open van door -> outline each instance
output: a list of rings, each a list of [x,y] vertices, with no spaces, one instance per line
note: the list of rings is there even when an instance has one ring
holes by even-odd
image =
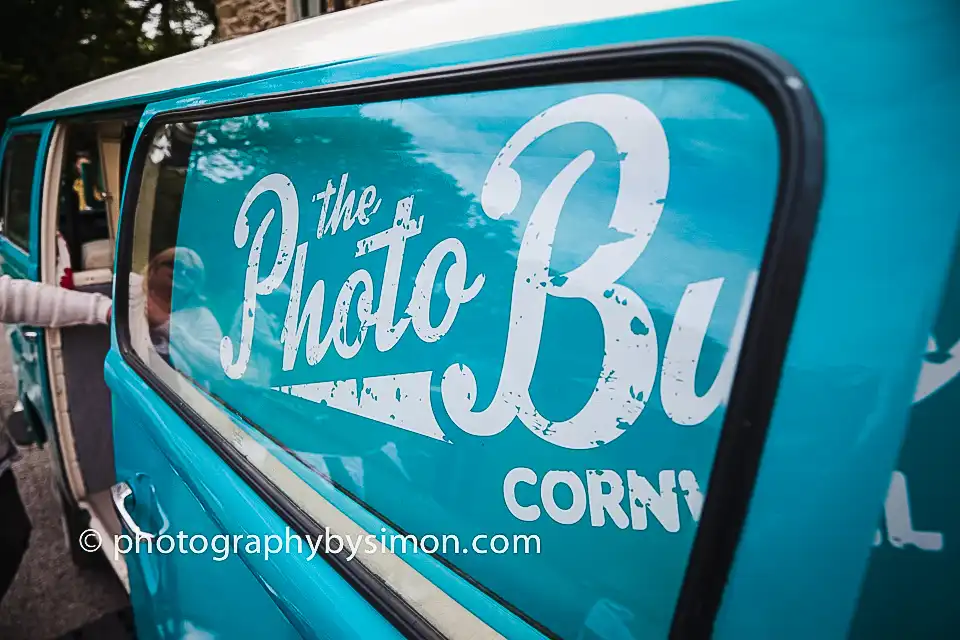
[[[15,278],[39,279],[39,219],[44,167],[52,122],[11,126],[3,137],[0,170],[0,272]],[[51,424],[49,412],[43,329],[21,325],[7,325],[5,329],[11,348],[14,376],[18,383],[17,395],[18,402],[11,419],[11,432],[21,444],[46,442],[48,437],[43,424]]]

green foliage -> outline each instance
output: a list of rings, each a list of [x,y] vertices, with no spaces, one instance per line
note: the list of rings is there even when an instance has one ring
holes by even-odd
[[[0,0],[0,122],[19,114],[31,106],[64,90],[88,81],[186,51],[206,43],[212,33],[216,14],[213,0]]]

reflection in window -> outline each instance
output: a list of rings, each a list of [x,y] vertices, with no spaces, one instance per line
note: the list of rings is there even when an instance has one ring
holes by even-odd
[[[177,246],[177,234],[180,221],[183,187],[195,135],[195,126],[179,124],[162,128],[154,137],[144,169],[135,221],[133,271],[130,275],[130,323],[131,341],[141,358],[151,365],[159,363],[175,368],[195,381],[209,379],[201,375],[205,362],[216,362],[222,333],[219,324],[206,307],[207,284],[204,263],[191,248]],[[209,384],[198,382],[204,388]]]

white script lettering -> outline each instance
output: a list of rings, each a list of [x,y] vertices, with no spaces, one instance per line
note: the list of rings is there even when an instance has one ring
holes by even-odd
[[[646,106],[633,98],[614,94],[593,94],[570,99],[548,108],[518,129],[496,156],[479,195],[484,215],[495,221],[509,219],[519,204],[522,185],[513,163],[535,140],[567,124],[591,123],[605,130],[618,150],[619,186],[608,224],[618,238],[597,247],[579,266],[557,275],[551,265],[557,226],[569,194],[595,161],[594,151],[586,150],[574,158],[546,185],[524,227],[514,268],[505,347],[493,398],[485,408],[478,408],[478,382],[469,362],[452,361],[441,370],[439,394],[449,419],[463,432],[481,437],[499,433],[517,420],[546,442],[569,449],[591,449],[612,442],[638,419],[650,397],[661,364],[656,331],[647,303],[620,280],[646,249],[663,211],[670,173],[668,144],[662,124]],[[357,268],[342,284],[330,311],[329,326],[322,327],[327,285],[323,279],[304,285],[310,242],[296,243],[299,208],[296,190],[287,177],[273,173],[254,185],[239,212],[234,236],[237,248],[249,247],[239,346],[226,336],[221,344],[221,364],[232,379],[242,377],[250,357],[258,296],[275,292],[293,264],[293,277],[281,334],[283,371],[293,370],[303,345],[307,364],[315,367],[333,346],[339,357],[350,360],[360,352],[372,327],[376,349],[384,353],[397,345],[410,326],[421,343],[437,342],[452,329],[461,307],[478,296],[486,281],[483,272],[468,277],[468,251],[460,239],[450,236],[435,243],[418,268],[408,305],[398,310],[400,276],[408,243],[422,234],[425,217],[414,215],[414,196],[399,199],[391,225],[356,242],[355,260],[382,250],[386,257],[377,301],[374,297],[375,277],[365,268]],[[682,296],[663,354],[660,391],[664,411],[677,425],[697,425],[706,420],[727,400],[756,281],[754,272],[749,277],[726,353],[712,386],[700,397],[693,388],[705,338],[725,278],[720,277],[690,284]],[[587,301],[602,327],[603,356],[595,388],[576,414],[556,421],[540,411],[529,393],[542,341],[547,297]],[[332,380],[280,387],[276,390],[449,443],[431,406],[432,371],[416,370],[348,380]],[[331,179],[312,201],[319,204],[317,240],[366,226],[382,204],[375,185],[350,190],[348,172],[343,172],[336,187]],[[260,280],[262,241],[275,215],[271,208],[250,243],[247,211],[255,199],[271,191],[282,201],[281,243],[268,275]],[[592,509],[590,518],[625,523],[627,517],[612,507],[616,496],[634,487],[617,484],[612,476],[600,475],[587,479],[609,496]],[[447,300],[442,318],[434,326],[430,311],[440,277]]]

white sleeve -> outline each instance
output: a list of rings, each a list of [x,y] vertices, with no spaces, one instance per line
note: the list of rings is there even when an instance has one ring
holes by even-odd
[[[53,328],[85,324],[106,324],[108,311],[111,307],[111,299],[100,294],[80,292],[23,279],[14,279],[4,274],[0,279],[0,322],[10,324],[23,324],[40,327]]]

